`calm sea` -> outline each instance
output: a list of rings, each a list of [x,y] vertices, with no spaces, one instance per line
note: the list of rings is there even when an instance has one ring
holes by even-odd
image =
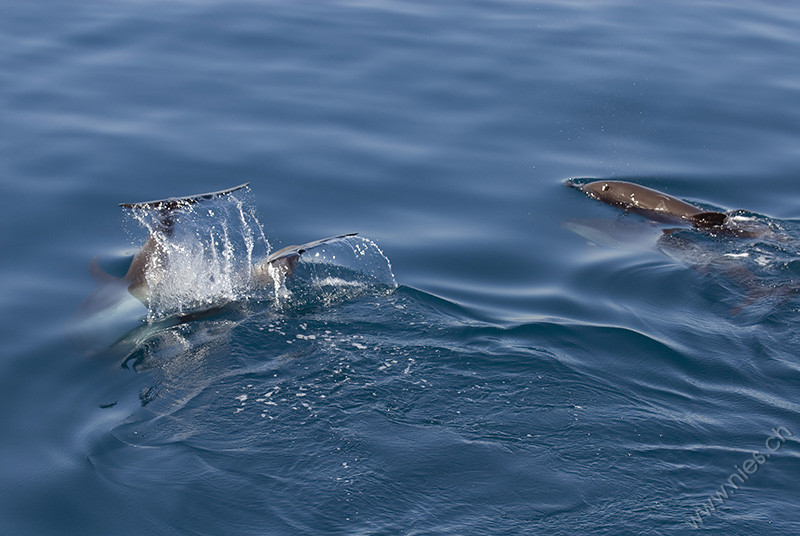
[[[800,274],[800,7],[785,2],[481,1],[98,1],[30,2],[7,0],[0,7],[0,313],[0,533],[12,535],[241,534],[263,535],[668,534],[782,535],[800,533],[800,337],[798,333]],[[570,177],[628,179],[756,225],[765,232],[745,237],[663,227],[602,204],[563,184]],[[169,258],[148,310],[117,281],[148,234],[139,220],[117,204],[218,190],[248,182],[249,190],[197,204],[177,219]],[[286,284],[254,290],[245,285],[251,264],[282,247],[355,231],[360,235],[310,248]]]

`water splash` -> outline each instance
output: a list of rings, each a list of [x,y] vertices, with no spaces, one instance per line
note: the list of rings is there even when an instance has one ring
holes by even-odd
[[[356,236],[347,236],[310,249],[303,255],[292,277],[287,279],[284,284],[285,292],[281,305],[285,308],[296,309],[319,306],[329,306],[362,295],[388,293],[396,289],[397,285],[389,260],[375,243],[367,238]]]
[[[153,252],[144,275],[148,285],[148,321],[178,314],[184,314],[247,298],[250,284],[253,261],[268,254],[270,246],[264,234],[263,228],[246,198],[246,194],[237,193],[187,206],[173,213],[173,222],[168,233],[163,232],[163,224],[157,211],[145,209],[134,209],[129,212],[135,220],[148,231],[148,240],[154,242]]]
[[[369,292],[394,290],[397,286],[389,261],[377,245],[368,239],[356,236],[348,236],[307,248],[293,274],[289,279],[284,272],[269,265],[270,282],[265,286],[262,278],[254,278],[254,267],[269,255],[271,248],[245,190],[185,207],[175,212],[168,232],[164,232],[164,224],[158,212],[146,209],[132,209],[130,213],[135,221],[148,231],[148,241],[153,241],[153,254],[147,266],[145,277],[148,287],[148,321],[155,321],[169,316],[189,314],[221,306],[227,303],[251,299],[272,301],[283,309],[314,304],[328,305]]]

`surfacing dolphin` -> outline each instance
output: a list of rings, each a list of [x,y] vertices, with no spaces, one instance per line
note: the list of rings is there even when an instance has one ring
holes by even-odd
[[[90,271],[97,282],[112,282],[125,284],[129,293],[147,306],[150,290],[147,277],[164,265],[166,256],[165,241],[173,234],[176,212],[202,201],[226,196],[247,187],[249,182],[228,189],[183,197],[176,197],[136,203],[121,203],[120,207],[137,210],[153,210],[157,215],[157,223],[152,229],[141,249],[135,254],[125,275],[120,279],[107,274],[100,268],[96,257],[90,265]],[[253,284],[257,286],[270,286],[276,279],[291,275],[300,259],[301,255],[309,249],[334,240],[356,235],[358,233],[350,233],[318,240],[300,245],[287,246],[254,263],[251,271]]]
[[[727,222],[727,215],[721,212],[705,211],[691,204],[659,191],[636,184],[624,181],[599,180],[583,184],[567,181],[567,185],[575,188],[604,203],[637,213],[657,221],[672,223],[687,223],[699,228],[720,228]]]
[[[782,225],[766,217],[740,210],[728,212],[705,211],[696,206],[659,191],[626,181],[569,179],[564,183],[604,203],[640,214],[654,221],[688,225],[722,239],[710,241],[689,229],[664,228],[644,224],[639,232],[628,222],[601,220],[572,220],[565,222],[564,227],[586,238],[592,243],[614,247],[637,246],[651,242],[662,252],[707,274],[709,266],[741,286],[744,296],[741,304],[731,310],[736,315],[745,308],[767,297],[783,300],[800,293],[793,283],[786,285],[784,270],[793,263],[796,240],[784,230]],[[749,243],[745,239],[756,239]]]

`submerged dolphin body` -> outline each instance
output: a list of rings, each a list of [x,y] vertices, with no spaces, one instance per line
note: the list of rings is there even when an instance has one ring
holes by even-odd
[[[708,228],[721,227],[726,223],[727,215],[721,212],[705,211],[691,204],[656,190],[625,181],[600,180],[583,184],[567,181],[567,185],[578,189],[591,197],[607,204],[640,214],[653,220],[670,223],[687,223],[700,228]]]

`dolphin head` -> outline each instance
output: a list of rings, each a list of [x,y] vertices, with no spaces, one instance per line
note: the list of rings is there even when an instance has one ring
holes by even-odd
[[[608,181],[603,180],[587,183],[578,188],[591,197],[608,204],[616,206],[629,207],[632,203],[632,192],[629,183],[618,181]]]
[[[643,215],[655,221],[690,223],[697,227],[710,227],[723,225],[726,217],[724,213],[718,212],[706,212],[694,205],[662,192],[637,184],[625,181],[599,180],[580,185],[572,185],[589,196],[604,203]]]

